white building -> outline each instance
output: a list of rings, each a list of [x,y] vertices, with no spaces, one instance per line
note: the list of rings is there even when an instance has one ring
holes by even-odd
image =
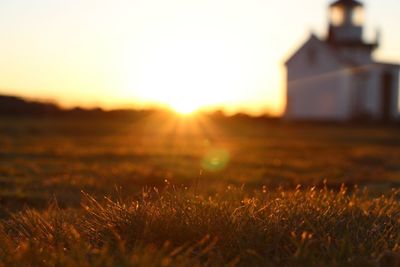
[[[286,63],[288,79],[287,84],[287,103],[285,117],[292,120],[327,120],[344,121],[354,119],[366,119],[386,121],[400,119],[399,104],[399,77],[400,65],[382,63],[374,61],[372,56],[373,52],[378,46],[378,41],[374,43],[368,43],[363,40],[363,4],[354,0],[338,0],[330,5],[330,22],[328,36],[323,40],[312,34],[303,46],[292,55]]]

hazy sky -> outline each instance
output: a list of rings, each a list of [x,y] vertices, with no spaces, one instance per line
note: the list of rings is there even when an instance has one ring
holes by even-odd
[[[12,94],[54,100],[63,105],[100,105],[104,107],[128,106],[137,107],[156,104],[169,105],[183,109],[194,106],[222,106],[231,111],[242,110],[254,112],[268,111],[278,113],[284,108],[284,82],[285,76],[283,62],[308,36],[311,30],[323,37],[327,27],[327,7],[330,1],[322,0],[286,0],[282,1],[260,0],[2,0],[0,7],[0,93]],[[385,61],[400,62],[400,0],[371,0],[366,2],[366,37],[372,39],[377,28],[382,29],[382,45],[376,54],[376,58]]]

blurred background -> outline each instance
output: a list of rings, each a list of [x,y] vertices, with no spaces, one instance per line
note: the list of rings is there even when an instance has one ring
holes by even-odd
[[[3,38],[0,44],[0,93],[37,99],[54,101],[65,107],[77,106],[111,108],[131,107],[135,108],[154,107],[168,107],[181,111],[222,108],[229,113],[246,112],[256,115],[264,113],[279,115],[284,111],[286,78],[283,63],[313,32],[322,37],[326,36],[329,17],[328,6],[331,2],[326,0],[288,0],[284,2],[265,0],[234,1],[230,0],[193,0],[189,1],[177,0],[133,0],[89,0],[85,1],[71,0],[15,0],[0,2],[0,34]],[[365,1],[366,39],[374,39],[377,28],[382,30],[381,46],[375,55],[378,60],[388,62],[400,62],[400,37],[398,33],[400,2],[396,0]]]

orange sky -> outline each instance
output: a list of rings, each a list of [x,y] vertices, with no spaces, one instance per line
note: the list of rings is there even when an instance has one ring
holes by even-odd
[[[327,7],[329,0],[290,0],[282,1],[256,0],[89,0],[14,0],[0,2],[0,33],[3,37],[0,43],[0,93],[53,100],[65,106],[81,105],[85,106],[124,107],[170,106],[183,111],[188,111],[199,108],[225,108],[228,112],[245,111],[256,114],[266,112],[278,114],[284,109],[284,85],[285,73],[282,63],[307,36],[311,30],[323,37],[327,23]],[[398,30],[400,23],[396,11],[400,10],[400,1],[396,0],[367,1],[366,37],[371,39],[377,26],[381,27],[383,34],[382,46],[376,54],[378,59],[389,61],[400,61],[400,36]]]

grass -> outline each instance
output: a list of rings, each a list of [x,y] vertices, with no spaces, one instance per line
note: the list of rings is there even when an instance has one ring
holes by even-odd
[[[364,266],[400,266],[400,213],[399,190],[400,166],[400,128],[393,126],[287,124],[258,119],[227,119],[202,117],[195,120],[150,116],[140,120],[76,119],[28,119],[0,118],[0,266]]]
[[[242,189],[231,187],[216,194],[206,194],[183,188],[179,189],[169,188],[161,192],[154,189],[144,191],[130,200],[104,198],[100,201],[85,193],[81,210],[60,210],[55,202],[44,212],[28,210],[15,214],[3,223],[0,238],[0,263],[6,266],[218,266],[398,266],[400,255],[400,205],[398,201],[399,191],[393,191],[385,196],[371,197],[366,190],[358,190],[348,193],[344,187],[339,192],[323,188],[269,191],[265,188],[249,193]]]

